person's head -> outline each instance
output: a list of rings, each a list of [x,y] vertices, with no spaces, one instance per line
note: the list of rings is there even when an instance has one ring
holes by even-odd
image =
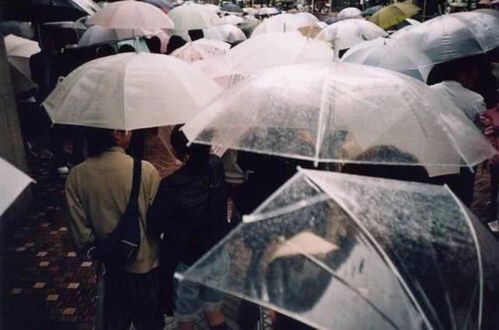
[[[130,131],[118,130],[95,128],[90,128],[86,130],[86,134],[88,145],[88,153],[90,157],[98,156],[103,153],[107,151],[111,148],[117,146],[126,149],[128,148],[132,134]]]
[[[161,42],[160,38],[156,36],[152,36],[151,38],[146,38],[145,40],[150,52],[156,54],[160,54],[161,52]]]
[[[116,54],[116,51],[114,47],[110,45],[106,44],[107,45],[103,45],[96,48],[96,58],[99,58],[114,55]]]
[[[193,30],[189,30],[188,33],[191,39],[191,41],[193,41],[204,38],[204,34],[202,29],[195,29]]]
[[[166,54],[168,54],[168,55],[175,51],[177,49],[183,46],[187,43],[183,38],[177,35],[172,35],[174,36],[171,36],[168,42]]]
[[[123,44],[125,45],[120,46],[118,50],[118,53],[125,53],[134,52],[136,51],[134,47],[128,44]]]
[[[453,80],[458,82],[468,89],[476,89],[483,67],[484,57],[480,55],[458,59],[440,64],[433,69],[441,76],[438,82],[446,80]]]
[[[180,160],[185,162],[199,164],[203,164],[207,162],[209,157],[210,151],[210,146],[206,145],[196,144],[192,144],[188,147],[188,140],[184,134],[181,130],[183,125],[176,125],[172,131],[170,140],[175,156]]]
[[[374,146],[365,151],[354,159],[361,163],[350,163],[343,166],[342,171],[344,173],[383,178],[397,180],[419,182],[428,182],[428,174],[425,168],[414,164],[418,164],[418,159],[411,154],[403,152],[393,146]],[[406,164],[408,165],[395,165],[383,164],[388,159],[393,163]]]

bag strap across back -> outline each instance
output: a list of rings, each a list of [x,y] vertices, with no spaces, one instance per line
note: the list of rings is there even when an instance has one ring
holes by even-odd
[[[140,189],[141,181],[142,164],[140,159],[134,159],[133,170],[132,187],[128,204],[128,207],[135,206],[138,210],[138,197]]]

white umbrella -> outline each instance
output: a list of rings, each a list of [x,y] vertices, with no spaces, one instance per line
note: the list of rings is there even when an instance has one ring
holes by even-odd
[[[203,4],[207,7],[211,9],[216,12],[219,12],[220,10],[220,6],[212,4]]]
[[[228,235],[185,272],[177,275],[177,279],[192,281],[253,302],[294,318],[317,329],[390,329],[418,330],[425,329],[493,329],[497,324],[497,279],[499,275],[497,241],[485,227],[456,197],[447,187],[322,171],[301,170],[282,186]]]
[[[79,67],[66,77],[45,100],[44,105],[54,123],[126,130],[171,125],[187,122],[221,91],[220,87],[210,78],[184,61],[166,55],[143,53],[126,53],[96,59]]]
[[[268,68],[283,65],[299,63],[310,63],[315,62],[328,63],[333,61],[334,53],[325,43],[304,37],[298,32],[290,33],[267,33],[255,36],[243,42],[231,49],[229,55],[232,70],[248,76]]]
[[[190,30],[201,29],[216,25],[220,25],[221,21],[215,11],[207,6],[194,3],[189,1],[181,5],[176,7],[169,11],[168,15],[175,24],[175,31],[184,32]]]
[[[139,1],[126,1],[111,2],[87,20],[88,24],[104,26],[105,27],[119,29],[144,29],[148,30],[169,29],[174,29],[174,24],[170,18],[161,10],[153,5]]]
[[[199,69],[205,73],[214,80],[221,86],[225,89],[231,87],[240,81],[241,81],[246,77],[241,72],[237,72],[230,67],[230,58],[227,56],[217,56],[211,57],[198,61],[192,63],[193,66]]]
[[[278,32],[290,32],[298,30],[300,28],[308,26],[315,26],[318,21],[314,16],[315,20],[309,16],[300,14],[292,14],[284,13],[266,19],[259,25],[255,28],[251,36],[255,36],[260,34]]]
[[[258,14],[258,9],[257,9],[250,7],[245,7],[247,8],[242,8],[242,12],[247,13],[250,15],[254,15]]]
[[[205,39],[206,38],[202,38],[197,40],[193,42],[189,42],[180,48],[175,50],[171,55],[178,58],[188,62],[193,62],[205,59],[216,56],[227,55],[230,49],[230,44],[222,41]]]
[[[413,27],[408,32],[398,32],[393,35],[397,38],[397,46],[401,51],[410,52],[412,57],[416,58],[417,67],[429,66],[473,55],[485,53],[499,46],[499,12],[492,10],[474,10],[476,11],[458,13],[440,16]],[[410,69],[415,68],[410,63],[400,62],[398,68]]]
[[[34,182],[31,178],[15,167],[11,165],[6,161],[0,157],[0,216],[5,212],[18,196],[30,183]]]
[[[280,12],[277,8],[273,7],[263,7],[258,10],[258,15],[276,15],[280,13]]]
[[[237,25],[245,21],[244,20],[242,17],[241,17],[234,15],[227,15],[221,18],[222,25],[223,24],[228,24]]]
[[[38,42],[23,38],[11,34],[4,37],[5,46],[7,55],[8,62],[27,78],[31,80],[31,72],[29,62],[30,57],[36,53],[40,52],[40,48]]]
[[[387,36],[387,32],[382,29],[375,24],[362,19],[349,19],[347,20],[340,21],[328,26],[317,35],[316,39],[330,43],[333,48],[337,48],[339,50],[347,49],[362,42],[380,37]]]
[[[348,7],[343,9],[338,13],[337,18],[340,19],[363,18],[362,17],[362,11],[355,7]]]
[[[83,9],[88,13],[91,14],[95,13],[101,9],[101,8],[97,3],[92,0],[70,0],[73,2]]]
[[[321,162],[358,162],[389,164],[405,163],[427,165],[431,176],[436,173],[433,165],[471,166],[490,158],[496,152],[475,125],[456,107],[425,84],[410,77],[386,70],[362,65],[333,62],[329,63],[298,64],[273,68],[247,78],[224,93],[183,128],[190,141],[223,146],[230,148]],[[388,146],[413,155],[415,159],[400,159],[390,152],[374,159],[355,159],[362,153],[377,146]]]
[[[87,29],[78,42],[78,47],[83,47],[101,43],[120,40],[146,36],[150,36],[154,34],[154,32],[148,30],[142,29],[116,29],[95,25]]]
[[[246,36],[243,31],[239,28],[233,25],[229,24],[219,25],[210,27],[203,30],[204,38],[209,39],[223,41],[229,43],[237,43],[246,40]]]
[[[363,42],[351,47],[342,57],[340,61],[344,62],[355,63],[384,68],[402,73],[425,82],[432,68],[432,67],[425,67],[417,68],[415,57],[411,57],[411,52],[400,51],[395,40],[391,38],[383,37]],[[410,64],[409,69],[401,69],[397,64],[403,61]]]

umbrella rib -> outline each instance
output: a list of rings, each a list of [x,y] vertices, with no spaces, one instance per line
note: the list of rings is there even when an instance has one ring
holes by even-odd
[[[320,179],[316,178],[308,177],[331,197],[351,218],[357,225],[361,231],[366,237],[373,245],[378,252],[381,257],[387,264],[389,268],[393,271],[395,275],[399,280],[402,286],[405,290],[407,294],[418,310],[427,326],[431,329],[433,328],[428,318],[403,277],[400,273],[397,268],[393,262],[389,257],[383,250],[381,246],[376,240],[363,225],[355,216],[340,198],[337,198],[337,194],[332,190],[328,188],[327,184],[323,183]],[[307,172],[304,173],[307,175]]]
[[[473,225],[467,215],[467,212],[460,201],[457,197],[447,185],[445,185],[445,188],[452,197],[456,203],[459,207],[461,211],[465,216],[466,222],[468,224],[471,234],[473,238],[476,250],[477,256],[479,276],[479,296],[478,319],[478,329],[481,329],[482,320],[483,304],[483,289],[484,285],[483,272],[483,263],[480,246],[477,234]]]
[[[329,273],[335,278],[354,292],[360,297],[380,315],[384,319],[395,329],[399,329],[399,327],[380,309],[367,297],[358,289],[352,285],[348,283],[348,281],[344,279],[325,264],[321,261],[304,251],[298,246],[288,241],[283,242],[289,245],[301,253],[307,258]]]

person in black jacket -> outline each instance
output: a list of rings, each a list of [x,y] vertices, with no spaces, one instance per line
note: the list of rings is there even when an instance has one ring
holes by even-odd
[[[163,235],[160,264],[163,271],[164,290],[167,313],[173,304],[173,276],[175,271],[182,271],[191,265],[219,241],[228,232],[227,211],[227,198],[223,165],[219,157],[210,154],[210,146],[192,144],[188,147],[186,138],[177,125],[171,133],[171,143],[176,157],[185,162],[184,166],[170,176],[162,180],[155,200],[149,214],[149,221],[148,226],[152,234],[158,236]],[[199,310],[204,309],[205,314],[212,329],[226,329],[224,316],[221,311],[223,296],[218,292],[185,280],[178,283],[176,290],[175,311],[179,329],[193,329],[193,322]]]

